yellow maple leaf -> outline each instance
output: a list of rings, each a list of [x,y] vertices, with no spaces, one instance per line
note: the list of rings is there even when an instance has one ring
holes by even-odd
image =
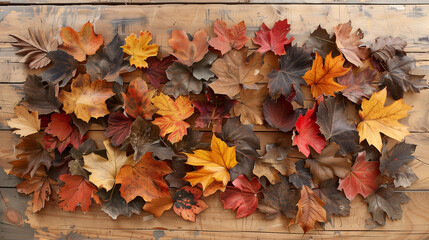
[[[152,39],[152,34],[148,31],[141,32],[138,40],[135,34],[131,34],[131,35],[125,38],[126,45],[122,46],[124,53],[125,53],[131,56],[130,60],[130,64],[135,66],[139,68],[147,68],[148,64],[145,60],[149,57],[157,55],[159,46],[155,44],[147,45]]]
[[[112,189],[115,183],[115,179],[120,170],[120,168],[126,164],[130,164],[134,163],[132,155],[127,156],[125,152],[117,148],[114,148],[108,140],[105,140],[103,143],[106,149],[108,159],[94,153],[89,154],[83,156],[84,160],[84,165],[82,166],[92,174],[89,177],[89,181],[96,185],[96,186],[100,188],[105,188],[107,192]]]
[[[63,110],[68,114],[75,113],[78,118],[83,120],[88,123],[91,117],[97,118],[105,116],[105,115],[109,114],[105,101],[109,98],[114,95],[112,88],[112,84],[107,82],[106,79],[102,81],[98,79],[91,83],[89,74],[81,74],[76,78],[74,79],[71,85],[71,93],[64,90],[61,90],[58,97],[63,104]]]
[[[228,170],[232,168],[237,164],[236,157],[235,147],[228,147],[228,145],[220,139],[213,135],[211,142],[211,151],[203,150],[198,150],[194,151],[194,154],[185,153],[188,158],[186,164],[194,166],[202,166],[202,168],[192,172],[188,172],[183,180],[190,182],[192,186],[196,186],[198,184],[202,185],[203,191],[208,186],[215,181],[222,182],[225,187],[230,180],[230,176]]]
[[[387,96],[387,91],[386,88],[373,94],[369,100],[363,99],[361,107],[363,109],[358,112],[362,120],[357,127],[358,132],[359,130],[360,142],[366,139],[369,145],[374,145],[381,153],[382,141],[380,133],[382,133],[396,140],[401,141],[409,134],[407,127],[398,122],[398,120],[407,116],[409,111],[412,107],[404,103],[402,99],[398,100],[386,107],[384,107]]]
[[[38,132],[40,129],[41,122],[37,111],[30,113],[25,107],[21,106],[16,106],[14,109],[15,114],[18,118],[14,118],[7,121],[8,125],[12,128],[18,129],[13,132],[14,134],[18,134],[22,137],[30,135]]]
[[[162,137],[170,133],[168,140],[173,143],[180,141],[187,132],[187,128],[191,125],[183,120],[188,118],[194,113],[194,109],[189,98],[184,96],[180,96],[174,101],[167,95],[162,93],[158,96],[156,96],[151,100],[154,106],[158,107],[157,114],[162,115],[162,117],[156,118],[152,123],[160,127]]]
[[[344,61],[342,55],[332,58],[331,53],[327,55],[325,60],[325,64],[323,64],[323,59],[316,51],[316,57],[314,61],[311,69],[307,71],[303,78],[306,81],[307,85],[311,87],[311,92],[314,98],[318,98],[321,94],[335,96],[334,92],[341,91],[347,87],[339,84],[332,79],[335,77],[339,77],[345,75],[351,68],[343,68]]]

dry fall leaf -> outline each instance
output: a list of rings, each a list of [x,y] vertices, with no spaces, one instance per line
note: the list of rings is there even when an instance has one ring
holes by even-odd
[[[165,211],[170,209],[173,205],[175,201],[174,201],[170,195],[167,196],[158,198],[154,198],[151,202],[146,202],[144,205],[143,209],[153,214],[153,216],[157,218],[161,216],[164,212]]]
[[[297,205],[298,206],[298,210],[297,214],[294,219],[291,220],[291,224],[296,223],[300,224],[301,228],[303,229],[305,233],[313,229],[316,222],[327,222],[326,211],[323,207],[325,204],[311,189],[304,185],[301,191],[301,197]]]
[[[111,141],[112,145],[116,147],[120,145],[129,137],[131,130],[131,126],[133,122],[132,119],[131,119],[124,115],[124,113],[120,111],[119,111],[109,114],[108,121],[108,126],[106,129],[105,133],[104,133],[106,137],[111,137]]]
[[[377,60],[386,63],[387,61],[395,56],[397,52],[402,53],[404,53],[404,49],[407,45],[406,41],[399,37],[394,38],[390,36],[387,37],[378,37],[368,46],[370,47],[372,56]]]
[[[154,97],[151,101],[158,110],[156,113],[162,116],[155,119],[152,123],[160,127],[161,131],[161,136],[163,137],[169,133],[168,139],[171,143],[175,143],[181,140],[187,133],[186,129],[191,125],[183,120],[187,119],[194,113],[194,109],[189,98],[184,96],[180,96],[174,101],[168,96],[160,92],[160,95]]]
[[[124,105],[125,111],[127,115],[133,117],[131,118],[136,118],[140,116],[145,119],[152,119],[152,115],[159,109],[151,104],[151,100],[156,91],[149,91],[146,82],[142,78],[138,77],[131,81],[128,87],[126,94],[122,92],[122,96],[124,100]]]
[[[228,147],[228,145],[220,139],[213,135],[211,142],[211,151],[203,150],[195,150],[193,154],[185,153],[187,155],[188,159],[186,163],[193,166],[201,166],[202,168],[192,172],[187,173],[184,179],[189,182],[190,182],[192,186],[196,186],[198,183],[202,184],[203,191],[214,181],[221,181],[225,187],[230,179],[230,175],[228,171],[230,169],[237,165],[235,147]]]
[[[101,156],[94,153],[89,154],[83,156],[84,162],[83,168],[90,172],[89,181],[91,182],[99,188],[105,188],[107,192],[112,189],[116,183],[115,184],[115,180],[122,166],[132,163],[132,156],[127,156],[125,152],[113,147],[109,141],[105,140],[103,143],[106,149],[107,155],[107,159]]]
[[[51,193],[51,181],[48,177],[45,169],[38,168],[38,170],[32,178],[26,178],[26,180],[19,183],[16,187],[18,192],[22,193],[27,195],[33,193],[32,212],[35,213],[39,211],[45,207],[45,203],[49,200]]]
[[[267,96],[263,104],[263,114],[265,119],[271,127],[277,128],[281,131],[286,132],[291,131],[295,126],[295,124],[299,116],[303,112],[299,108],[295,112],[291,102],[283,96],[280,96],[276,101]]]
[[[20,135],[22,137],[24,137],[38,132],[40,129],[41,122],[37,111],[34,111],[30,113],[24,106],[16,106],[14,109],[15,116],[18,118],[13,118],[7,121],[9,127],[17,129],[12,133]]]
[[[335,77],[339,77],[345,75],[351,68],[343,68],[344,60],[341,55],[336,57],[332,58],[331,53],[327,55],[324,65],[323,63],[323,59],[316,51],[316,57],[313,63],[311,70],[307,71],[303,77],[307,84],[307,85],[311,87],[311,92],[314,98],[318,98],[321,94],[335,96],[334,93],[345,89],[346,87],[339,84],[332,79]]]
[[[231,112],[232,116],[239,116],[242,124],[254,124],[261,125],[264,123],[263,108],[263,104],[268,92],[266,85],[262,86],[261,84],[257,90],[249,89],[240,89],[240,96],[237,100],[237,104],[232,108]]]
[[[175,201],[174,206],[173,204],[173,209],[177,215],[181,216],[183,219],[195,222],[195,216],[208,208],[208,207],[204,201],[200,199],[202,192],[200,188],[194,187],[186,186],[181,189],[177,191],[174,197]]]
[[[365,60],[369,56],[370,52],[368,48],[364,47],[359,47],[363,43],[360,41],[364,36],[360,28],[351,34],[352,29],[351,25],[351,21],[347,22],[349,23],[343,24],[339,24],[334,30],[336,37],[336,43],[338,48],[344,55],[347,60],[353,64],[358,67],[362,67],[364,66],[361,60]]]
[[[264,76],[260,74],[263,60],[261,54],[254,52],[248,58],[247,55],[248,49],[245,47],[240,50],[232,50],[214,62],[210,70],[216,75],[218,79],[208,85],[213,89],[216,94],[225,94],[232,98],[238,94],[239,94],[242,88],[249,89],[257,89],[257,83],[263,80]]]
[[[64,90],[61,90],[58,97],[63,104],[64,104],[63,109],[67,114],[73,113],[74,112],[78,118],[83,120],[88,123],[91,117],[95,118],[102,117],[109,114],[105,101],[114,95],[112,88],[112,84],[107,82],[106,80],[97,80],[91,83],[90,78],[88,74],[80,75],[74,79],[71,85],[71,93]]]
[[[20,63],[27,63],[30,69],[38,69],[46,66],[52,61],[46,56],[48,52],[57,50],[59,44],[54,31],[45,32],[40,29],[34,30],[29,28],[28,30],[30,39],[27,39],[21,36],[11,34],[10,36],[14,37],[18,42],[11,44],[15,47],[21,48],[16,54],[24,55],[20,61]]]
[[[337,48],[335,34],[331,35],[323,28],[319,25],[316,30],[313,31],[310,35],[309,39],[306,41],[305,46],[307,47],[311,47],[315,50],[313,51],[316,52],[323,57],[325,57],[332,52],[333,57],[340,55],[340,53]]]
[[[140,214],[145,203],[143,199],[139,197],[128,203],[121,196],[119,190],[120,186],[115,186],[113,189],[107,192],[103,189],[99,190],[96,194],[103,200],[101,209],[113,219],[117,219],[121,215],[125,216],[130,217],[134,214],[138,215]]]
[[[156,57],[150,57],[145,61],[149,64],[147,68],[143,68],[142,71],[147,77],[151,83],[154,87],[154,88],[158,89],[162,83],[166,83],[168,80],[166,75],[166,71],[168,68],[176,59],[174,56],[170,55],[166,57],[165,57],[161,60]]]
[[[192,93],[197,94],[201,93],[202,89],[203,89],[203,85],[202,81],[194,77],[192,69],[185,65],[181,64],[175,61],[172,65],[170,65],[166,71],[166,75],[169,80],[162,89],[162,92],[168,95],[172,95],[176,98],[182,95],[189,95]]]
[[[280,20],[275,23],[272,29],[269,29],[263,22],[258,32],[255,33],[256,37],[252,39],[254,43],[260,46],[260,47],[257,51],[261,53],[264,53],[268,51],[273,51],[277,55],[285,55],[285,45],[290,44],[294,39],[293,37],[287,38],[287,35],[290,31],[290,24],[287,23],[287,19],[283,19],[285,20]]]
[[[28,75],[25,82],[24,87],[24,91],[25,95],[23,100],[19,103],[28,109],[34,112],[35,110],[41,114],[48,114],[54,112],[59,112],[59,108],[61,107],[61,103],[56,96],[58,91],[53,83],[49,82],[46,83],[46,86],[43,85],[42,80],[39,76],[33,75]]]
[[[99,48],[103,43],[103,37],[99,34],[94,34],[93,26],[90,22],[86,22],[81,28],[80,32],[76,32],[73,28],[67,27],[61,29],[61,36],[63,43],[59,48],[63,50],[73,56],[77,60],[81,62],[85,60],[87,55],[94,55]]]
[[[71,124],[71,117],[64,113],[53,113],[51,116],[51,120],[45,130],[45,132],[55,137],[57,137],[59,141],[63,141],[68,137],[69,137],[73,130],[73,126]]]
[[[171,37],[168,41],[173,51],[173,55],[178,59],[177,61],[185,65],[190,66],[194,63],[198,62],[203,59],[204,55],[208,52],[208,47],[209,45],[207,41],[208,36],[206,30],[202,29],[195,33],[191,41],[183,30],[175,30],[171,33]]]
[[[55,50],[57,51],[48,52],[46,56],[55,64],[45,71],[40,74],[40,78],[41,76],[44,82],[50,82],[53,84],[60,84],[60,87],[64,87],[69,81],[71,79],[75,76],[79,62],[75,60],[72,56],[65,52],[61,50]]]
[[[338,183],[332,179],[328,179],[320,184],[317,188],[313,190],[320,198],[325,204],[324,209],[326,210],[327,220],[331,222],[331,215],[344,216],[349,215],[351,207],[350,206],[350,202],[341,191],[337,190],[338,186]]]
[[[359,130],[360,142],[366,140],[369,145],[373,145],[381,152],[382,144],[381,133],[382,133],[396,140],[401,141],[409,134],[407,127],[398,122],[398,120],[407,116],[411,106],[405,104],[402,99],[397,101],[386,107],[384,107],[387,96],[386,88],[373,94],[369,100],[363,99],[361,107],[363,109],[358,112],[362,120],[357,127],[358,132]]]
[[[370,84],[374,81],[377,75],[377,71],[369,68],[365,68],[365,69],[355,75],[352,70],[343,76],[337,78],[338,83],[346,87],[345,89],[341,91],[342,95],[346,97],[354,103],[359,104],[364,97],[369,98],[376,89],[375,87]]]
[[[249,39],[245,36],[246,32],[246,27],[244,21],[237,24],[231,28],[227,28],[227,24],[224,22],[217,19],[213,26],[213,30],[217,37],[209,40],[208,42],[211,46],[220,51],[221,51],[222,56],[228,52],[232,49],[240,50],[246,43]]]
[[[59,179],[65,183],[58,191],[59,199],[59,205],[64,211],[74,212],[78,205],[84,213],[88,211],[91,204],[91,199],[93,199],[96,203],[101,204],[99,197],[96,194],[97,188],[88,181],[82,177],[77,175],[73,176],[67,174],[59,175]]]
[[[124,165],[120,170],[116,177],[116,183],[121,185],[120,191],[122,196],[128,203],[140,195],[146,202],[149,202],[156,198],[169,196],[168,186],[163,177],[173,171],[169,167],[166,162],[154,160],[150,151],[141,157],[138,162],[131,165]]]
[[[365,161],[365,152],[360,152],[357,156],[355,161],[349,173],[343,178],[339,178],[339,185],[338,190],[343,190],[345,194],[350,201],[354,199],[358,195],[356,194],[361,194],[364,198],[373,193],[377,190],[378,186],[376,179],[379,174],[380,176],[379,165],[381,163],[374,161]]]
[[[130,64],[135,66],[139,68],[147,68],[148,64],[146,60],[148,57],[157,56],[159,46],[155,44],[148,45],[152,38],[152,34],[148,31],[141,31],[138,40],[135,34],[131,34],[131,35],[125,38],[126,44],[121,47],[125,53],[131,56],[130,60]]]

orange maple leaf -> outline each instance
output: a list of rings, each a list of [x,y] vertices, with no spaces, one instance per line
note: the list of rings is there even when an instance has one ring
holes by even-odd
[[[86,55],[94,55],[98,49],[103,43],[103,39],[101,35],[95,34],[93,30],[93,25],[89,22],[88,22],[82,26],[80,32],[76,32],[73,28],[67,27],[61,29],[61,36],[63,43],[59,48],[63,50],[73,56],[77,60],[82,62],[86,59]]]
[[[182,30],[174,30],[171,35],[171,39],[168,41],[170,45],[174,52],[173,55],[177,58],[179,62],[188,66],[191,66],[193,63],[198,62],[203,59],[204,55],[208,52],[208,47],[209,45],[207,41],[208,35],[206,30],[202,29],[194,34],[192,42],[190,41],[186,33]]]
[[[74,212],[78,204],[83,212],[87,212],[91,204],[91,198],[95,200],[95,202],[101,205],[100,199],[96,194],[97,188],[88,181],[82,177],[78,175],[73,176],[69,174],[59,175],[59,179],[66,183],[60,189],[58,193],[59,197],[59,205],[63,210],[67,211]]]
[[[105,115],[109,114],[105,101],[109,98],[114,95],[112,88],[112,83],[109,83],[105,80],[102,81],[98,79],[91,83],[89,74],[81,74],[76,78],[74,79],[71,85],[71,93],[64,90],[61,90],[58,97],[60,101],[64,104],[63,109],[67,114],[75,113],[78,118],[83,120],[88,123],[91,117],[97,118],[105,116]]]
[[[307,85],[311,87],[311,92],[314,98],[318,98],[321,94],[335,96],[334,92],[340,91],[346,88],[346,86],[343,86],[334,81],[333,78],[345,75],[351,68],[343,68],[344,60],[341,55],[336,57],[332,58],[331,53],[327,55],[325,60],[325,64],[323,64],[323,59],[316,51],[316,57],[314,61],[311,69],[307,71],[303,78],[306,81]]]
[[[124,165],[120,170],[116,177],[116,183],[121,185],[120,191],[122,196],[128,203],[138,196],[141,196],[145,201],[149,202],[154,199],[169,196],[169,187],[162,177],[172,172],[171,168],[165,162],[154,160],[151,152],[147,152],[136,164],[130,165]]]
[[[228,170],[232,168],[237,164],[236,157],[235,147],[229,147],[225,142],[213,135],[211,142],[211,151],[203,150],[195,150],[193,154],[185,153],[188,158],[186,164],[194,166],[202,166],[202,168],[192,172],[188,172],[183,180],[190,182],[192,186],[196,186],[198,184],[202,184],[203,191],[210,185],[215,181],[223,182],[222,183],[225,187],[230,180],[230,176]]]
[[[161,131],[161,136],[164,137],[165,135],[170,133],[168,139],[171,143],[175,143],[181,140],[183,136],[187,134],[187,129],[191,125],[183,120],[187,119],[194,113],[194,109],[189,98],[184,96],[180,96],[174,101],[167,95],[162,93],[158,96],[155,96],[152,100],[153,106],[160,108],[156,113],[163,116],[155,119],[152,123],[160,127]]]

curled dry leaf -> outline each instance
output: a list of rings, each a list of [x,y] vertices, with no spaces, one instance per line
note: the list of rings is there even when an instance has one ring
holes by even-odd
[[[152,105],[151,100],[155,93],[155,91],[149,91],[147,84],[142,78],[138,77],[131,81],[128,87],[126,94],[122,92],[121,94],[124,100],[124,105],[125,111],[127,115],[133,117],[131,118],[136,118],[140,116],[145,119],[152,119],[152,115],[157,112],[158,108]]]
[[[387,61],[395,56],[397,52],[402,53],[404,53],[404,49],[407,45],[406,41],[399,37],[394,38],[390,36],[386,36],[388,37],[377,37],[369,46],[372,56],[377,60],[386,63]]]
[[[181,140],[183,136],[187,134],[187,129],[191,125],[183,120],[187,119],[194,113],[194,109],[188,97],[180,96],[174,101],[168,96],[162,93],[158,96],[155,96],[151,101],[158,110],[156,113],[162,116],[155,119],[152,123],[160,127],[161,131],[161,136],[165,137],[166,134],[170,134],[167,139],[172,143],[175,143]]]
[[[258,32],[255,33],[256,37],[252,39],[254,43],[260,46],[260,47],[257,51],[261,53],[264,53],[268,51],[273,51],[277,55],[285,55],[285,46],[291,43],[294,39],[293,37],[287,38],[287,35],[290,31],[290,24],[287,23],[287,19],[283,19],[285,20],[280,20],[275,23],[272,29],[269,29],[263,22]]]
[[[148,57],[157,56],[159,46],[155,44],[148,45],[152,38],[152,34],[148,31],[141,31],[138,40],[135,34],[131,34],[131,35],[125,38],[126,45],[120,47],[123,48],[123,52],[131,56],[130,60],[130,64],[135,66],[139,68],[147,68],[149,64],[145,61]]]
[[[58,90],[52,82],[46,82],[46,86],[42,83],[42,79],[38,76],[34,75],[28,75],[25,82],[24,87],[24,91],[25,95],[23,100],[19,104],[34,112],[35,110],[41,114],[48,114],[54,112],[59,112],[59,108],[61,107],[61,102],[57,99]]]
[[[107,159],[99,155],[92,153],[83,156],[84,162],[83,168],[90,172],[89,181],[91,182],[99,188],[105,188],[107,192],[112,189],[116,183],[115,184],[115,180],[122,166],[132,163],[132,157],[126,155],[126,152],[120,150],[112,147],[111,143],[107,139],[103,143],[106,149],[107,155]]]
[[[10,35],[18,41],[18,43],[13,43],[12,46],[22,48],[15,54],[24,55],[20,61],[20,63],[27,63],[30,69],[38,69],[46,66],[52,61],[46,56],[48,52],[57,50],[59,44],[54,31],[45,32],[40,29],[35,30],[28,28],[29,35],[29,39],[16,35]]]
[[[311,92],[314,98],[318,98],[321,94],[335,96],[334,93],[345,89],[346,87],[341,85],[334,81],[333,77],[339,77],[345,75],[351,68],[343,68],[344,60],[341,55],[336,57],[332,58],[332,53],[328,54],[325,60],[325,62],[323,65],[323,59],[316,51],[316,57],[313,63],[311,70],[307,71],[303,77],[307,84],[307,85],[311,87]]]
[[[218,79],[208,85],[216,94],[225,94],[231,98],[232,98],[239,94],[242,88],[249,89],[257,89],[257,83],[263,80],[264,76],[259,73],[262,67],[262,55],[254,51],[248,58],[247,55],[248,50],[246,47],[239,50],[232,50],[214,62],[210,70],[216,75]]]
[[[168,41],[173,51],[173,55],[178,59],[177,61],[185,65],[190,66],[194,63],[198,62],[203,59],[204,55],[208,52],[208,47],[209,45],[207,41],[208,36],[206,30],[202,29],[195,33],[191,41],[186,33],[182,30],[175,30],[171,33],[171,37]]]
[[[120,170],[116,177],[116,183],[121,185],[120,191],[122,197],[126,200],[127,204],[138,196],[142,197],[147,202],[149,202],[156,198],[169,196],[167,183],[162,178],[173,171],[169,167],[166,162],[154,160],[151,152],[147,152],[137,163],[130,165],[124,165]]]
[[[83,120],[88,123],[91,117],[95,118],[102,117],[109,114],[105,101],[109,98],[114,95],[112,88],[112,84],[107,82],[106,80],[97,80],[91,83],[90,78],[88,74],[80,75],[74,79],[71,85],[71,93],[64,90],[61,90],[58,97],[63,104],[64,104],[63,109],[67,114],[73,113],[74,112],[78,118]]]
[[[334,30],[336,37],[336,43],[338,48],[344,55],[347,60],[356,66],[360,67],[364,67],[362,60],[367,59],[370,53],[369,49],[365,47],[359,47],[363,43],[360,41],[364,36],[361,29],[357,30],[351,34],[352,29],[351,24],[351,20],[347,23],[343,24],[339,24]]]
[[[73,176],[67,174],[59,175],[59,179],[65,183],[58,191],[59,199],[59,205],[64,211],[74,212],[77,206],[79,206],[83,212],[87,212],[91,204],[91,199],[93,199],[97,204],[101,204],[99,197],[96,194],[97,188],[88,181],[82,177],[77,175]]]
[[[405,136],[409,135],[407,127],[398,122],[398,120],[407,116],[411,106],[405,104],[402,99],[397,101],[386,107],[384,107],[387,96],[386,88],[373,94],[369,100],[363,99],[361,107],[363,109],[358,112],[362,120],[357,127],[358,132],[359,130],[360,142],[366,140],[369,145],[373,145],[381,152],[382,144],[381,133],[399,141],[403,140]]]
[[[222,56],[228,52],[232,49],[240,50],[246,44],[249,39],[245,36],[246,32],[246,27],[244,21],[237,24],[231,28],[227,28],[227,24],[224,22],[217,19],[213,26],[213,30],[217,37],[209,40],[208,42],[211,46],[220,51],[221,51]]]
[[[192,172],[188,172],[183,180],[189,181],[193,187],[200,183],[204,191],[208,185],[209,185],[214,181],[218,181],[222,182],[225,187],[230,180],[230,175],[228,170],[234,167],[237,163],[236,158],[235,147],[228,147],[228,145],[220,139],[213,135],[211,142],[211,151],[203,150],[195,150],[193,154],[185,153],[188,158],[186,164],[194,166],[201,166],[202,168]]]
[[[246,217],[253,213],[257,209],[258,203],[258,199],[257,195],[261,186],[257,178],[255,176],[251,181],[244,175],[239,175],[232,183],[234,187],[227,186],[224,192],[220,193],[220,198],[224,205],[224,209],[230,209],[234,211],[237,210],[236,215],[237,218]]]
[[[94,55],[99,48],[103,43],[103,37],[99,34],[95,34],[93,29],[93,25],[89,22],[88,22],[82,26],[80,32],[77,32],[73,29],[69,27],[63,27],[61,30],[61,36],[63,43],[59,48],[71,55],[80,62],[84,61],[86,59],[86,55]]]
[[[174,197],[175,201],[174,206],[173,204],[173,209],[177,215],[181,216],[183,219],[195,222],[195,216],[208,208],[208,207],[204,201],[200,199],[202,192],[200,188],[194,187],[186,186],[181,189],[177,191]]]
[[[22,137],[24,137],[38,132],[40,129],[41,122],[37,111],[34,111],[30,113],[25,107],[21,106],[16,106],[14,109],[15,116],[17,116],[17,118],[13,118],[7,121],[9,127],[17,129],[12,133],[20,135]]]

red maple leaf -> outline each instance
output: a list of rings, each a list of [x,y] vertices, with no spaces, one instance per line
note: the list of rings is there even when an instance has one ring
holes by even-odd
[[[289,40],[286,36],[290,30],[290,24],[287,23],[287,19],[283,19],[285,20],[277,21],[274,25],[274,27],[270,30],[263,22],[259,30],[260,31],[256,32],[256,37],[252,39],[254,43],[261,46],[257,51],[261,53],[264,53],[271,50],[277,55],[285,55],[285,45],[290,44],[294,39],[292,36]]]
[[[261,185],[256,177],[253,178],[251,183],[245,175],[239,175],[232,183],[235,187],[227,186],[226,191],[221,193],[220,197],[224,205],[224,209],[228,209],[237,210],[236,218],[246,217],[253,213],[257,209],[258,201],[257,194],[261,186]]]
[[[83,212],[87,212],[91,204],[91,198],[95,200],[96,203],[101,204],[99,197],[96,194],[97,188],[81,176],[77,175],[71,176],[73,175],[65,174],[58,177],[66,184],[60,188],[58,193],[59,195],[59,205],[62,209],[67,211],[74,212],[77,206],[79,205]]]
[[[232,28],[228,29],[226,23],[217,19],[213,27],[213,31],[218,36],[209,40],[209,45],[220,51],[222,55],[228,52],[232,49],[240,50],[246,43],[249,39],[245,36],[246,32],[246,27],[244,21],[239,23]]]
[[[59,141],[63,141],[68,137],[69,137],[73,130],[73,128],[71,124],[70,125],[71,120],[70,116],[64,113],[53,113],[51,116],[51,120],[48,124],[47,129],[46,127],[45,132],[53,136],[58,138]]]
[[[116,147],[120,145],[130,135],[132,123],[133,123],[132,119],[131,119],[124,115],[122,111],[118,111],[110,114],[108,120],[108,127],[106,128],[105,135],[107,137],[111,137],[111,141],[112,145]]]
[[[338,190],[343,190],[346,196],[349,200],[353,200],[359,193],[365,198],[376,191],[378,187],[376,180],[377,176],[380,175],[379,165],[379,161],[366,161],[366,152],[360,152],[357,157],[349,173],[343,178],[339,178],[339,185]]]
[[[304,116],[300,115],[296,123],[296,129],[297,135],[295,135],[293,141],[293,145],[297,145],[299,150],[303,154],[308,157],[310,153],[309,145],[310,146],[320,154],[322,150],[326,145],[326,142],[323,136],[320,135],[320,131],[319,127],[316,123],[316,116],[315,112],[316,108],[316,104],[314,104],[313,108],[308,110]]]
[[[166,69],[177,59],[172,55],[168,55],[170,56],[165,57],[161,60],[160,60],[156,57],[151,57],[146,60],[148,64],[148,68],[142,68],[143,73],[145,73],[147,77],[153,86],[158,89],[159,88],[161,84],[165,83],[169,80],[168,79],[166,75]]]

